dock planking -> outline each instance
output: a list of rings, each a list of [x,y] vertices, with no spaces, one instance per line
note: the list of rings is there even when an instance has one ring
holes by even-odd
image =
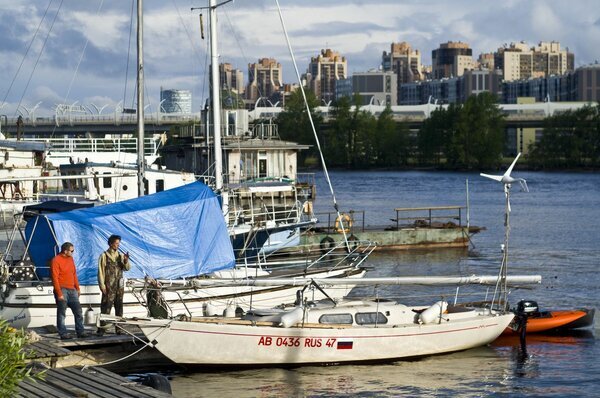
[[[53,397],[87,397],[91,398],[110,397],[155,398],[173,397],[171,395],[137,383],[99,367],[69,367],[57,369],[48,369],[45,374],[44,380],[25,380],[20,383],[15,397],[30,398]]]
[[[28,361],[47,361],[50,366],[54,368],[59,358],[65,357],[71,354],[70,350],[61,347],[51,340],[44,339],[30,344],[24,347],[25,359]]]

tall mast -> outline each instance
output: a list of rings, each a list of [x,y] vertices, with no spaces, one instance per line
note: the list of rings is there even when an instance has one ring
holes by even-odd
[[[144,86],[143,63],[143,0],[138,0],[137,3],[137,84],[137,149],[137,163],[138,185],[138,196],[144,196],[144,118]]]
[[[209,0],[210,29],[211,70],[212,96],[212,118],[214,138],[215,183],[216,191],[221,191],[223,187],[223,172],[221,144],[221,130],[220,93],[219,70],[219,57],[217,49],[217,18],[216,14],[217,4],[217,0]]]

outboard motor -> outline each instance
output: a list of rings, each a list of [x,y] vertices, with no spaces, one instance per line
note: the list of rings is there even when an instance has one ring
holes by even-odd
[[[526,337],[527,319],[532,316],[539,314],[539,308],[537,302],[530,300],[522,300],[519,301],[515,310],[515,319],[517,327],[517,332],[519,333],[520,339],[521,349],[524,355],[526,353]]]
[[[536,301],[528,300],[522,300],[518,302],[517,307],[515,312],[518,314],[524,314],[528,317],[530,316],[539,314],[539,309],[538,305]]]

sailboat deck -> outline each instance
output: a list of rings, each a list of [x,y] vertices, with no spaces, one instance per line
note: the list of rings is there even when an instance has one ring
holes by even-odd
[[[265,327],[281,327],[280,322],[247,320],[236,318],[208,317],[196,317],[191,319],[191,322],[204,323],[210,323],[217,324],[258,326]],[[351,328],[353,325],[343,324],[328,324],[310,323],[304,322],[306,323],[299,323],[291,328],[308,328],[331,329],[344,329]]]

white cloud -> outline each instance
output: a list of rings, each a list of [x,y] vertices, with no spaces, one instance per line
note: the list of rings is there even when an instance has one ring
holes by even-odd
[[[531,21],[534,31],[541,36],[551,38],[554,36],[560,37],[565,30],[562,22],[550,5],[539,2],[535,2],[532,10]],[[544,40],[549,42],[549,39]]]
[[[422,53],[423,63],[431,62],[431,51],[441,43],[450,40],[461,40],[470,43],[475,57],[481,52],[492,52],[504,43],[523,40],[533,45],[540,41],[556,40],[576,53],[576,64],[588,63],[600,58],[600,13],[596,0],[541,0],[535,1],[513,0],[498,1],[446,0],[380,0],[364,1],[330,0],[281,0],[284,16],[301,73],[305,71],[310,58],[327,46],[347,56],[350,71],[360,71],[379,65],[382,51],[388,50],[391,42],[407,41]],[[45,107],[53,107],[48,101],[64,102],[84,40],[91,40],[67,101],[115,103],[123,98],[128,50],[131,3],[104,1],[102,11],[97,15],[98,2],[81,2],[65,1],[43,55],[22,102],[34,105],[43,98]],[[159,88],[187,88],[193,91],[196,109],[201,105],[203,87],[206,94],[207,40],[200,40],[198,11],[191,12],[189,7],[198,3],[188,0],[173,0],[169,2],[149,1],[145,3],[145,65],[147,94],[153,101],[157,100]],[[247,64],[263,57],[274,57],[284,65],[284,80],[292,81],[294,75],[277,12],[272,1],[257,1],[233,2],[219,10],[219,49],[221,60],[230,62],[246,73]],[[4,96],[48,3],[19,0],[0,0],[0,57],[3,61],[0,71],[9,78],[0,80],[0,100]],[[57,6],[53,4],[8,98],[4,111],[19,102],[41,45]],[[135,28],[130,57],[127,97],[133,96],[135,60]],[[205,35],[208,39],[208,16],[204,10]]]
[[[69,14],[65,22],[69,24],[71,28],[80,31],[92,44],[101,49],[113,50],[123,45],[124,40],[122,33],[124,28],[129,26],[129,16],[110,12],[105,12],[93,13],[81,11],[76,11]]]

